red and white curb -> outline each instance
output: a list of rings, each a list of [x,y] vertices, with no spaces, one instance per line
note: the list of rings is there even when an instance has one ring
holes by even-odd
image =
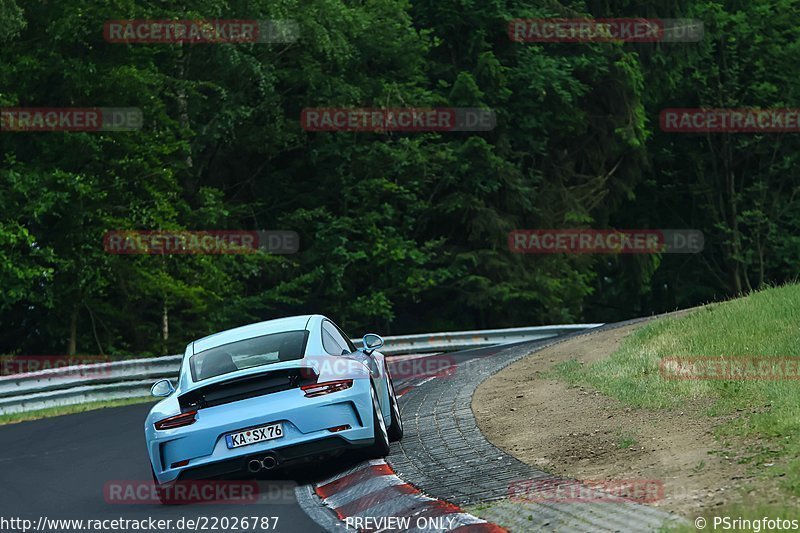
[[[498,533],[506,530],[467,513],[454,504],[425,496],[416,488],[397,477],[389,465],[384,460],[370,460],[315,484],[314,489],[323,504],[333,510],[347,528],[363,531],[402,531],[417,532],[428,531],[487,532]]]

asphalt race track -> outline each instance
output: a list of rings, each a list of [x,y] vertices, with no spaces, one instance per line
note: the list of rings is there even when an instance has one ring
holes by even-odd
[[[107,483],[135,481],[146,482],[151,479],[142,427],[150,403],[110,409],[105,409],[0,427],[0,471],[2,475],[0,486],[0,516],[32,520],[34,531],[42,518],[53,519],[111,520],[116,519],[172,519],[172,531],[178,531],[174,525],[180,519],[200,519],[192,530],[203,530],[202,524],[213,525],[213,517],[278,517],[276,530],[283,532],[307,532],[325,529],[309,517],[296,500],[294,487],[328,478],[360,462],[358,457],[341,457],[331,462],[258,477],[261,499],[255,504],[206,504],[163,505],[156,503],[108,503]],[[448,354],[448,361],[457,365],[478,357],[488,357],[502,348],[491,347]],[[398,393],[430,380],[430,376],[399,376],[395,373],[395,387]],[[243,527],[234,529],[228,524],[227,531],[264,531],[264,528]],[[49,528],[44,523],[44,531],[74,531],[75,527]],[[0,523],[0,531],[19,530]],[[220,522],[218,531],[224,530]]]

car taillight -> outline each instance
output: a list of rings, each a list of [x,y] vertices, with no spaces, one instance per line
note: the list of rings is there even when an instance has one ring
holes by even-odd
[[[159,421],[154,424],[157,430],[164,430],[187,426],[196,422],[196,417],[197,411],[192,411],[167,418]]]
[[[306,397],[314,397],[345,390],[351,387],[353,383],[353,379],[343,380],[331,381],[306,385],[300,387],[304,392]]]

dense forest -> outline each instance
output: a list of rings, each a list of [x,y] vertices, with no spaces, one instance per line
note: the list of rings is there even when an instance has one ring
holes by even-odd
[[[181,352],[187,341],[225,328],[286,315],[317,312],[327,314],[354,336],[369,330],[390,334],[591,321],[606,322],[695,305],[795,279],[800,263],[800,209],[796,208],[800,138],[796,133],[668,133],[659,128],[659,113],[666,108],[791,108],[798,105],[798,2],[791,0],[659,0],[655,2],[570,0],[195,0],[187,2],[116,0],[0,0],[0,108],[120,107],[141,109],[142,126],[134,131],[0,131],[0,353],[156,355]],[[521,228],[683,228],[703,231],[706,248],[697,254],[514,254],[507,245],[508,233]],[[509,21],[534,17],[619,17],[692,18],[703,22],[704,34],[695,42],[518,42],[509,37]],[[298,253],[210,254],[113,254],[103,248],[104,234],[124,230],[275,230],[297,232]],[[296,38],[271,42],[150,44],[110,42],[103,30],[108,20],[232,19],[293,21]],[[495,125],[482,131],[309,131],[300,121],[306,108],[410,108],[492,109]]]

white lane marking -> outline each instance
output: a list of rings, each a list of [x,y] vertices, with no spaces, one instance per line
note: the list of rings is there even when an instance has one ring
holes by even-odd
[[[419,494],[401,494],[396,497],[389,500],[381,501],[376,501],[375,504],[353,515],[355,517],[372,517],[395,516],[400,517],[406,515],[408,510],[417,507],[416,512],[424,510],[426,505],[430,502],[435,500]]]
[[[385,461],[381,459],[372,459],[358,464],[331,477],[324,480],[320,481],[315,484],[318,487],[334,482],[346,476],[364,469],[371,466],[386,465]]]
[[[386,356],[387,363],[391,363],[393,361],[401,361],[413,359],[429,357],[439,355],[445,352],[438,352],[436,353],[415,354],[411,354],[392,356]]]
[[[403,481],[395,476],[387,475],[383,475],[369,478],[354,485],[342,491],[331,495],[323,501],[327,504],[338,509],[358,499],[383,489],[393,486],[404,485]]]
[[[436,378],[438,376],[431,376],[417,383],[414,387],[418,387]]]
[[[416,517],[428,510],[430,504],[435,504],[438,500],[425,495],[396,475],[392,474],[376,474],[358,482],[339,492],[335,493],[322,500],[321,503],[336,512],[337,516],[343,515],[342,508],[361,499],[366,507],[346,516],[359,517],[402,516],[413,510],[411,514],[412,523],[416,524]],[[485,523],[486,521],[458,509],[454,512],[443,512],[435,517],[445,519],[449,530],[462,526]],[[387,498],[387,494],[380,494],[381,498],[371,502],[368,497],[373,493],[378,499],[378,493],[390,487],[399,487],[402,486],[409,487],[415,491],[410,493],[398,492],[395,496]],[[339,479],[347,475],[359,472],[371,464],[387,464],[382,460],[373,460],[348,470],[334,478]],[[331,482],[327,481],[316,485],[321,486]]]

